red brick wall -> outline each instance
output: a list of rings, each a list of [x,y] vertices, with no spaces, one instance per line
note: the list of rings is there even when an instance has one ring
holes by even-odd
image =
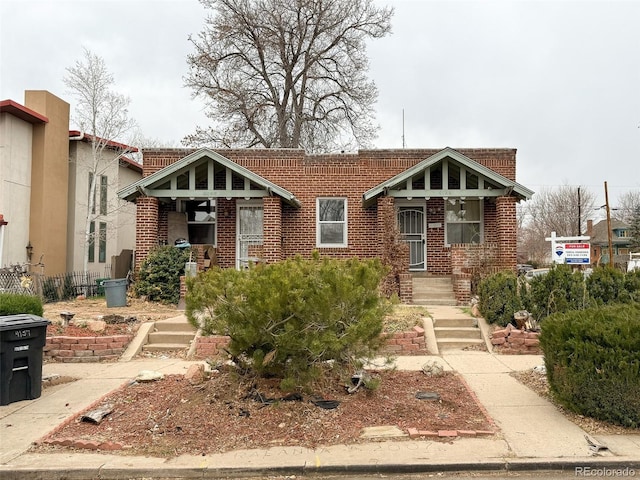
[[[278,213],[273,198],[265,198],[265,254],[274,259],[290,257],[297,254],[309,257],[316,247],[316,197],[346,197],[348,204],[348,244],[346,248],[319,249],[320,254],[346,258],[354,256],[371,257],[379,255],[380,235],[376,228],[378,215],[376,202],[364,207],[361,199],[364,192],[440,151],[436,149],[414,150],[369,150],[351,154],[305,155],[303,151],[292,149],[236,149],[219,151],[223,156],[293,193],[300,202],[300,209],[282,203],[280,241],[278,241],[277,222]],[[427,201],[427,222],[433,226],[427,229],[427,262],[429,274],[451,275],[451,251],[444,244],[444,199],[433,198]],[[144,257],[150,248],[167,236],[163,210],[148,204],[149,200],[143,197],[138,208],[139,219],[136,259]],[[235,263],[235,200],[218,199],[217,256],[220,267],[233,267]],[[515,149],[458,149],[459,152],[515,181]],[[144,176],[149,175],[195,151],[187,149],[144,150]],[[485,199],[485,241],[502,241],[507,238],[507,233],[498,234],[499,225],[511,232],[510,207],[504,210],[501,218],[497,218],[495,205]],[[154,208],[158,227],[154,230],[147,227],[146,222],[153,220]],[[508,243],[504,260],[511,259],[511,243]],[[515,253],[515,229],[512,248]],[[515,227],[515,209],[512,222]]]
[[[516,208],[516,197],[498,197],[496,201],[497,217],[497,227],[500,264],[506,268],[510,268],[515,272],[517,260],[517,231]]]
[[[158,220],[159,202],[157,198],[140,196],[136,200],[137,215],[136,220],[136,240],[135,265],[137,270],[140,266],[142,261],[152,249],[158,245],[158,233],[159,227]]]
[[[114,361],[118,359],[133,338],[133,335],[114,335],[110,336],[84,337],[55,336],[46,338],[46,343],[43,349],[44,359],[67,363],[90,363],[104,361]]]

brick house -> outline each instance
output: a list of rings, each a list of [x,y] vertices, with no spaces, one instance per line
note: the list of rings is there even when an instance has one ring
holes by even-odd
[[[381,256],[391,234],[383,219],[395,216],[402,239],[407,243],[407,271],[400,280],[402,300],[411,301],[411,273],[452,277],[458,302],[468,300],[472,268],[480,263],[499,269],[516,269],[516,202],[530,198],[533,192],[515,181],[516,149],[370,150],[349,154],[309,155],[298,149],[213,149],[154,149],[143,151],[143,178],[119,191],[119,197],[136,203],[137,217],[135,261],[137,266],[157,244],[172,244],[178,238],[185,238],[199,249],[199,269],[214,263],[224,268],[240,268],[252,261],[275,262],[298,254],[309,256],[315,249],[324,255],[345,258],[356,256],[366,258]]]

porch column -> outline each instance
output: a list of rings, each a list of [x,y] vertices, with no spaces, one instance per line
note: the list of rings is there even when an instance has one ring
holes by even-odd
[[[517,262],[517,231],[516,208],[516,197],[504,196],[496,199],[497,232],[498,240],[498,257],[500,266],[515,271]]]
[[[379,258],[384,258],[385,254],[390,251],[390,244],[394,241],[391,234],[395,225],[396,219],[395,221],[394,199],[393,197],[381,196],[377,198],[377,230],[378,252]]]
[[[282,211],[281,198],[277,196],[263,198],[263,243],[264,261],[267,263],[274,263],[282,260]]]
[[[142,262],[151,250],[158,245],[158,222],[159,202],[157,198],[140,196],[136,200],[136,239],[135,262],[135,270],[138,271]]]

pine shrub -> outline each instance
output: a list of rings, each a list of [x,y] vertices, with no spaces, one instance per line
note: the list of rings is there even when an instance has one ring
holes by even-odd
[[[624,293],[624,281],[625,277],[624,273],[617,269],[607,266],[594,268],[592,274],[587,278],[586,283],[587,290],[591,299],[598,305],[608,304],[624,300],[629,298]]]
[[[180,277],[184,275],[185,263],[189,260],[190,250],[167,245],[158,247],[150,252],[141,265],[135,285],[135,293],[139,296],[146,296],[148,300],[171,304],[178,304],[180,295]]]
[[[384,317],[388,311],[388,302],[379,294],[379,285],[387,271],[378,260],[342,260],[315,257],[307,260],[298,257],[274,264],[258,265],[243,271],[215,268],[189,279],[186,300],[186,314],[192,324],[202,327],[204,334],[222,334],[230,336],[229,353],[246,371],[259,375],[280,378],[282,390],[302,389],[320,376],[329,363],[338,371],[356,368],[362,359],[372,357],[382,345],[381,335]]]
[[[43,316],[43,306],[42,301],[38,296],[22,294],[4,293],[0,293],[0,316],[19,314],[30,314],[39,316]]]
[[[577,413],[632,428],[640,428],[640,334],[640,303],[613,305],[557,314],[547,317],[542,325],[541,343],[551,392],[559,402]]]
[[[480,281],[478,285],[479,307],[481,313],[486,320],[490,323],[495,323],[501,326],[505,326],[512,321],[514,313],[522,309],[522,303],[520,299],[518,285],[518,278],[511,272],[499,272]]]
[[[539,321],[552,314],[587,308],[590,303],[583,276],[580,271],[573,271],[569,265],[556,265],[546,274],[532,279],[522,290],[522,297],[525,308]]]

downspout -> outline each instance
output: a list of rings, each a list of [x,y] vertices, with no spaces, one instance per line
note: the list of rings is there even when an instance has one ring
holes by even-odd
[[[8,223],[8,222],[4,220],[4,218],[3,214],[0,214],[0,268],[3,267],[3,253],[4,239],[5,227]]]
[[[84,132],[81,132],[80,135],[71,137],[69,137],[69,141],[77,141],[82,140],[86,137],[85,136]]]

